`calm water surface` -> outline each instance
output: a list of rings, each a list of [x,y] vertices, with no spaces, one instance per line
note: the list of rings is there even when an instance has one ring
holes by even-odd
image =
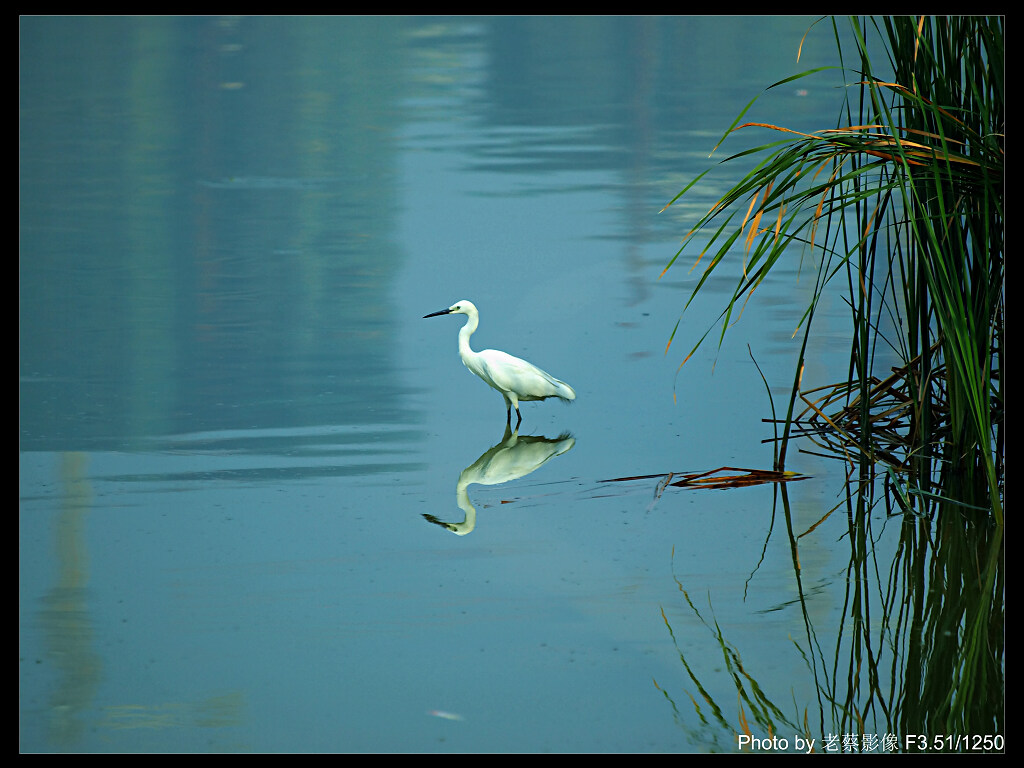
[[[611,478],[740,467],[771,469],[770,405],[748,345],[780,401],[792,378],[796,330],[813,277],[798,260],[760,288],[719,350],[713,338],[678,374],[679,362],[718,315],[728,280],[690,307],[667,356],[663,350],[696,277],[689,256],[659,281],[684,232],[738,171],[727,166],[682,205],[657,213],[708,161],[710,150],[747,101],[790,73],[835,62],[828,29],[813,33],[795,57],[811,18],[203,18],[21,18],[19,601],[20,748],[24,751],[734,751],[741,717],[766,736],[738,699],[713,622],[751,675],[794,723],[820,696],[801,649],[809,617],[827,635],[843,608],[845,520],[827,519],[800,547],[800,585],[772,486],[709,492],[657,490],[657,479],[607,484]],[[461,366],[456,341],[462,317],[421,318],[466,297],[482,310],[474,345],[520,354],[575,386],[576,403],[525,403],[519,435],[505,433],[503,401]],[[803,130],[835,123],[839,77],[832,74],[765,94],[755,118]],[[841,481],[828,461],[807,455],[789,465],[814,477],[788,489],[800,530],[810,528],[838,503]],[[840,303],[826,308],[804,380],[829,384],[845,376],[845,321]]]

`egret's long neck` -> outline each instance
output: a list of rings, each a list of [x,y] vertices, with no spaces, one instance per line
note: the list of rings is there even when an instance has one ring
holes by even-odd
[[[478,324],[478,318],[474,316],[469,315],[466,324],[460,329],[459,336],[459,349],[460,355],[464,358],[473,356],[475,354],[470,346],[470,336],[476,331]]]

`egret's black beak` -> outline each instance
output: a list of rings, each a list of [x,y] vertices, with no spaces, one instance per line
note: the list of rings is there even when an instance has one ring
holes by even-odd
[[[449,309],[446,309],[432,313],[423,316],[423,320],[424,319],[431,317],[449,314],[451,311],[450,307]]]

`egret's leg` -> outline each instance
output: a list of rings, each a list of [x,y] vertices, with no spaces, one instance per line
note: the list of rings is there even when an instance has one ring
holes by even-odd
[[[506,422],[507,426],[510,426],[511,420],[511,403],[507,403],[507,417]],[[518,414],[518,410],[517,408],[517,412]]]
[[[508,421],[507,423],[510,425],[510,410],[514,407],[517,414],[517,424],[516,428],[517,430],[522,419],[519,407],[519,398],[513,393],[504,394],[503,392],[507,405],[509,406]]]

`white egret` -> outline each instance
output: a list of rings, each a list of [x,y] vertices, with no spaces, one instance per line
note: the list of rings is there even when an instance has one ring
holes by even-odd
[[[556,397],[568,402],[577,398],[573,388],[530,363],[501,351],[490,349],[476,352],[471,349],[469,339],[478,327],[479,315],[476,305],[466,300],[461,300],[450,307],[424,316],[426,318],[450,314],[463,314],[469,317],[459,333],[459,354],[465,366],[503,396],[507,410],[507,424],[511,422],[511,410],[514,406],[517,413],[517,429],[522,419],[519,409],[519,401],[533,401]]]

